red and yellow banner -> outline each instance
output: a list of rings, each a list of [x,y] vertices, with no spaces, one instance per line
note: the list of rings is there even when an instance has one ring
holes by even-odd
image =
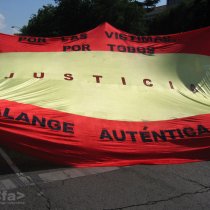
[[[51,38],[37,37],[15,36],[0,34],[0,144],[5,145],[17,150],[58,163],[71,165],[75,167],[110,166],[118,166],[136,164],[161,164],[180,163],[210,160],[210,27],[178,34],[159,36],[136,36],[119,30],[105,23],[90,31],[72,36]]]

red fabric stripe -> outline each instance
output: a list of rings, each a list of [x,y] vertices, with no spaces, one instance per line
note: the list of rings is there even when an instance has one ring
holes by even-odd
[[[75,167],[112,166],[119,166],[135,164],[164,164],[192,162],[206,160],[210,160],[210,114],[188,117],[179,119],[150,122],[131,122],[108,120],[94,118],[81,116],[43,108],[31,105],[27,105],[4,100],[0,100],[0,108],[1,112],[0,123],[0,143],[28,154],[32,155],[52,161],[63,164],[71,165]],[[50,120],[56,120],[63,124],[63,122],[73,123],[74,134],[63,132],[63,128],[57,131],[52,129],[48,126],[42,127],[39,125],[30,125],[34,115],[40,119],[45,118],[47,123]],[[156,132],[160,134],[160,130],[165,131],[166,141],[161,140],[155,141],[151,132]],[[130,131],[137,132],[133,141],[130,134],[126,133],[126,139],[122,141],[118,140],[123,136],[119,134],[122,131],[126,132]],[[144,137],[148,142],[144,142],[140,136],[140,132],[145,132],[149,132],[152,141],[148,141],[150,138]],[[113,140],[109,140],[108,138],[100,139],[102,130],[108,131]],[[182,133],[184,138],[175,131],[172,137],[167,130],[178,130]],[[29,120],[29,124],[26,123],[26,118],[20,118],[21,113],[25,113]],[[115,139],[113,131],[117,133],[119,139]],[[184,133],[184,128],[189,135],[187,137]],[[5,111],[6,107],[8,111],[6,116]]]
[[[170,35],[163,36],[157,36],[162,38],[170,37],[171,42],[155,42],[139,43],[135,41],[131,41],[130,38],[127,40],[123,40],[125,35],[129,37],[132,35],[117,29],[107,23],[105,23],[88,32],[83,34],[87,34],[87,39],[80,35],[65,37],[65,41],[61,41],[61,37],[53,38],[46,38],[46,42],[38,41],[38,40],[43,38],[25,37],[15,36],[0,34],[0,52],[62,52],[65,46],[79,46],[81,51],[86,49],[87,50],[85,46],[89,45],[92,51],[110,51],[111,49],[110,45],[116,45],[113,50],[118,53],[117,46],[125,46],[126,48],[126,52],[128,52],[128,47],[134,47],[137,52],[137,47],[145,48],[147,55],[148,48],[154,48],[156,54],[165,53],[186,53],[206,55],[210,55],[210,27],[203,28],[201,29],[188,32]],[[105,31],[109,33],[110,38],[106,35]],[[158,37],[156,36],[151,36],[153,40]],[[78,47],[75,47],[74,52],[78,51]],[[118,34],[118,38],[114,37],[116,32]],[[120,49],[122,52],[123,48],[121,47]],[[22,39],[21,42],[17,40]],[[144,49],[140,49],[141,52]]]

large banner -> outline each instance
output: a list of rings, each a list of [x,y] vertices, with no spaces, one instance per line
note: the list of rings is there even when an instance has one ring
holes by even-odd
[[[161,36],[136,36],[117,29],[107,23],[105,23],[90,31],[72,36],[50,38],[40,37],[16,36],[0,34],[0,145],[5,145],[13,149],[51,161],[76,167],[111,166],[119,166],[135,164],[163,164],[180,163],[210,160],[210,27],[184,33]]]

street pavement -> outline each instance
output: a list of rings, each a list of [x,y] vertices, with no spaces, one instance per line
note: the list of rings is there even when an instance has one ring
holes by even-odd
[[[128,210],[184,210],[198,210],[202,209],[206,210],[210,210],[210,162],[206,161],[204,162],[174,165],[141,165],[122,167],[74,168],[57,165],[30,157],[21,154],[2,147],[0,149],[0,210],[21,210],[25,209],[40,210],[44,209],[59,210],[115,210],[119,209]]]

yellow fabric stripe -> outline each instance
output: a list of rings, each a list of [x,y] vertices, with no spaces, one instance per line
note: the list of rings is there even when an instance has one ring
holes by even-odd
[[[23,103],[36,105],[42,107],[85,116],[114,120],[137,121],[147,121],[164,120],[202,114],[209,113],[210,107],[210,57],[206,56],[187,54],[159,54],[152,56],[137,54],[105,52],[80,52],[70,53],[58,52],[36,53],[0,53],[0,98]],[[199,92],[194,93],[188,89],[192,83],[198,88]],[[38,77],[42,71],[45,77],[41,79],[33,78],[34,71]],[[64,80],[71,78],[63,75],[68,73],[73,75],[73,80]],[[102,77],[99,84],[93,75]],[[14,73],[13,78],[4,79],[10,75]],[[147,85],[154,85],[151,87],[147,86],[143,83],[144,78]],[[171,86],[168,81],[172,82]]]

